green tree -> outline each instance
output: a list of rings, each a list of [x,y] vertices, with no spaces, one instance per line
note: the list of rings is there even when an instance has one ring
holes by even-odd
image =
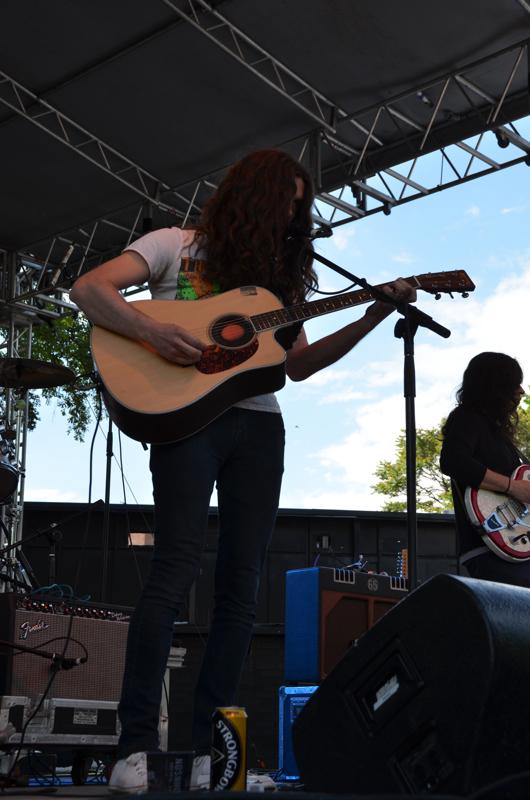
[[[66,418],[69,432],[78,440],[82,441],[92,418],[90,406],[95,397],[93,382],[89,376],[93,368],[90,352],[89,337],[89,323],[83,315],[65,315],[59,319],[41,324],[33,328],[31,347],[32,359],[63,365],[74,372],[76,379],[73,383],[51,388],[28,392],[29,414],[28,428],[34,429],[40,418],[39,411],[42,401],[48,403],[55,401],[62,415]]]
[[[416,447],[417,451],[416,468],[417,492],[417,507],[419,511],[428,512],[452,511],[452,502],[450,486],[450,480],[440,472],[438,464],[442,440],[441,428],[443,424],[443,420],[438,426],[427,429],[416,429]],[[384,511],[406,511],[406,433],[402,431],[396,441],[396,458],[392,461],[380,461],[374,474],[379,480],[371,488],[377,493],[389,498],[383,505]]]
[[[517,431],[517,446],[530,463],[530,393],[523,398],[518,410],[519,423]]]
[[[417,454],[416,478],[417,482],[417,509],[426,512],[443,512],[452,511],[452,500],[449,479],[440,472],[439,459],[442,441],[442,429],[445,419],[438,426],[427,429],[418,429],[416,438]],[[382,508],[386,511],[406,511],[406,445],[405,432],[402,431],[396,441],[396,454],[393,461],[380,461],[374,474],[379,481],[370,487],[377,493],[388,498]],[[519,421],[516,444],[523,454],[527,456],[530,463],[530,394],[523,399],[518,411]]]

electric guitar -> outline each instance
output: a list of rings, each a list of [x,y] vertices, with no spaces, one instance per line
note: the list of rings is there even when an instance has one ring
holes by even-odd
[[[166,443],[180,440],[198,431],[234,404],[246,398],[278,390],[284,385],[286,352],[275,338],[275,331],[296,323],[373,300],[368,290],[360,290],[284,307],[274,294],[260,287],[247,286],[194,301],[170,300],[149,300],[131,301],[135,308],[161,322],[178,324],[209,343],[198,363],[183,367],[166,360],[145,343],[138,342],[95,325],[91,335],[92,356],[103,385],[103,396],[110,417],[125,434],[139,441],[151,443]],[[412,286],[435,294],[457,292],[465,296],[476,287],[464,271],[457,270],[423,275],[406,279]]]
[[[530,559],[530,509],[524,504],[512,497],[488,490],[467,488],[465,492],[464,500],[467,513],[472,523],[481,529],[481,536],[486,546],[503,559],[512,562],[520,562]],[[512,482],[518,480],[530,480],[530,464],[521,464],[513,473],[511,477]]]

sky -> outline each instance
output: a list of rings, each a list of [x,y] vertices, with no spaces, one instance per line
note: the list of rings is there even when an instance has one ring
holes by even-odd
[[[446,340],[421,327],[415,336],[416,395],[416,427],[433,427],[451,410],[464,368],[472,356],[487,349],[508,353],[518,359],[525,374],[524,388],[530,387],[530,352],[526,323],[530,301],[530,169],[522,164],[393,209],[389,217],[380,213],[335,229],[333,237],[316,241],[318,252],[376,285],[396,278],[464,268],[477,288],[468,299],[443,295],[439,301],[421,291],[416,305],[452,332]],[[283,411],[286,430],[286,464],[280,505],[282,509],[381,510],[385,498],[372,492],[378,462],[395,458],[395,442],[405,425],[405,403],[403,395],[403,342],[394,337],[395,313],[375,329],[345,358],[301,383],[288,382],[278,396]],[[89,498],[90,444],[95,428],[95,418],[83,444],[75,441],[57,407],[42,405],[41,422],[28,436],[25,501],[85,502]],[[148,457],[140,444],[121,436],[122,464],[120,468],[120,439],[115,428],[110,494],[112,503],[148,504],[152,502]],[[310,342],[363,315],[366,307],[360,306],[306,322]],[[105,497],[105,458],[107,423],[102,424],[95,435],[92,500]],[[326,267],[317,265],[322,290],[339,291],[349,283]],[[439,155],[425,158],[425,173],[440,169]],[[529,119],[518,125],[518,130],[530,139]]]

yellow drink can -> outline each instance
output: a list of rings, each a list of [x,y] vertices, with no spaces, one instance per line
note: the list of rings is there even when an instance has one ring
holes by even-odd
[[[210,781],[210,789],[214,791],[246,791],[247,759],[247,715],[245,709],[240,707],[225,707],[216,709],[212,718],[211,772]]]

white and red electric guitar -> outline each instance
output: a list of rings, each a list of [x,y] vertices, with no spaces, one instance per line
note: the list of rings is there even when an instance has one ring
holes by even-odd
[[[530,509],[524,504],[512,497],[488,490],[466,488],[464,500],[467,513],[472,523],[481,529],[481,536],[485,544],[495,553],[503,559],[512,562],[519,562],[530,559]],[[530,480],[530,464],[521,464],[513,473],[511,477],[512,482],[518,480]]]
[[[278,390],[284,385],[286,351],[275,338],[275,331],[295,323],[367,302],[373,299],[366,289],[284,307],[275,295],[263,288],[247,286],[195,301],[169,300],[132,301],[135,308],[159,321],[178,324],[210,344],[195,365],[183,367],[164,359],[149,346],[97,326],[93,328],[91,342],[93,358],[103,385],[103,395],[110,417],[125,434],[139,441],[153,443],[166,443],[180,440],[200,430],[235,403],[248,397]],[[466,294],[476,288],[464,271],[457,270],[423,275],[405,279],[414,287],[437,295],[443,292]]]

